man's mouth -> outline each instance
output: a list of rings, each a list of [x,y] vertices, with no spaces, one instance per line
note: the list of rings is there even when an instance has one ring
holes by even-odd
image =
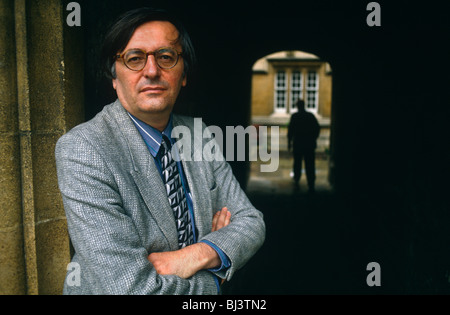
[[[166,88],[161,86],[148,86],[141,89],[140,92],[147,93],[161,93],[166,90]]]

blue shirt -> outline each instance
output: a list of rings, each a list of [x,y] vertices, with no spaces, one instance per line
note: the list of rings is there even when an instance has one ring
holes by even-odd
[[[157,157],[161,144],[163,135],[167,136],[173,146],[174,142],[171,136],[172,130],[173,129],[172,114],[165,129],[161,132],[158,130],[143,122],[134,116],[128,113],[142,137],[155,161],[161,176],[162,176],[160,161]],[[180,159],[176,159],[178,168],[180,174],[183,187],[186,196],[192,227],[192,231],[194,231],[194,243],[197,242],[198,231],[195,226],[192,198],[185,176],[182,164]],[[206,240],[201,241],[211,246],[218,254],[221,260],[221,264],[218,268],[208,269],[213,272],[217,272],[230,267],[230,262],[227,256],[217,246]],[[216,276],[214,278],[219,288],[219,282]]]

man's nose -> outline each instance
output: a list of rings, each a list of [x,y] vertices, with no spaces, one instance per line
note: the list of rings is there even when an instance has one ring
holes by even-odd
[[[161,70],[157,63],[154,55],[148,55],[147,63],[146,64],[143,70],[146,77],[156,77],[160,75],[160,70]]]

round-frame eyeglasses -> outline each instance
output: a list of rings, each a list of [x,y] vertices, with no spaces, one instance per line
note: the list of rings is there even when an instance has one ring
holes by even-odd
[[[177,62],[178,64],[179,57],[183,54],[175,49],[170,47],[161,47],[154,51],[149,52],[145,52],[143,49],[133,48],[115,56],[116,59],[122,59],[125,66],[129,69],[133,71],[139,71],[143,69],[146,65],[149,55],[153,55],[158,66],[163,69],[170,69],[176,66]]]

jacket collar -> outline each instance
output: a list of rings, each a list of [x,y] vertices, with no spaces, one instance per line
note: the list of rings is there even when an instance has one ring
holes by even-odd
[[[136,127],[143,138],[149,149],[149,150],[153,157],[156,157],[157,153],[159,152],[162,140],[163,135],[167,136],[170,140],[172,144],[173,142],[171,136],[173,127],[172,124],[173,116],[171,113],[169,121],[165,129],[161,132],[158,130],[147,124],[128,112],[127,112]]]

